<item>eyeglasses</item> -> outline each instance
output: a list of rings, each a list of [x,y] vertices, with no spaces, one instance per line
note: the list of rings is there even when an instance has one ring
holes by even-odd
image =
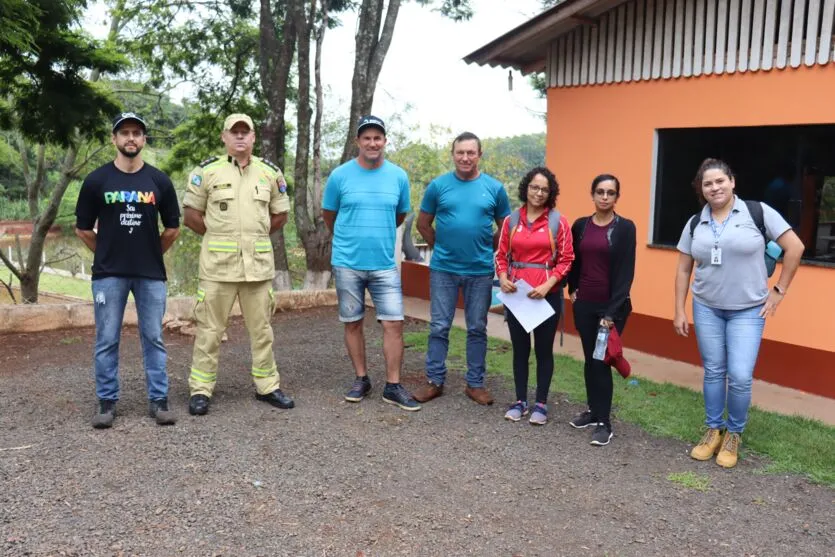
[[[532,186],[528,185],[528,191],[533,193],[537,193],[548,194],[549,192],[549,188],[547,187],[540,187]]]
[[[594,192],[596,196],[597,195],[603,197],[603,196],[616,197],[618,196],[618,192],[615,190],[596,189]]]

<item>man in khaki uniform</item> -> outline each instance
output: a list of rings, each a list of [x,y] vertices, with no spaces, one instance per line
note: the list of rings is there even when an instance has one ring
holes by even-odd
[[[228,154],[203,161],[191,174],[184,199],[184,225],[203,237],[199,261],[199,284],[195,314],[197,325],[189,383],[190,389],[189,411],[193,415],[206,415],[216,381],[219,348],[233,303],[238,299],[250,338],[252,358],[251,372],[256,388],[256,398],[279,408],[294,408],[294,402],[280,390],[278,374],[272,348],[274,338],[270,320],[275,308],[275,297],[271,286],[274,273],[273,254],[269,234],[286,224],[290,207],[284,179],[279,167],[252,155],[255,136],[252,119],[244,114],[232,114],[226,118],[221,137]]]

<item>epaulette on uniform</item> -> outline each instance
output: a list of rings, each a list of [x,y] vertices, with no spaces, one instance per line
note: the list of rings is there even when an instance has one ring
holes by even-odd
[[[275,164],[265,159],[259,157],[257,160],[277,172],[281,172],[280,168]]]
[[[220,158],[216,156],[213,156],[203,161],[197,165],[202,168],[218,160]]]

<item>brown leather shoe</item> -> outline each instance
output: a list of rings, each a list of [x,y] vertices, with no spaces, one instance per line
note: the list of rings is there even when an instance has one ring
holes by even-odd
[[[485,388],[481,387],[471,387],[467,386],[464,391],[467,396],[477,403],[483,405],[489,405],[493,404],[494,400],[490,393]]]
[[[443,393],[443,385],[438,385],[428,382],[413,392],[412,397],[417,401],[423,403],[427,402],[442,395]]]

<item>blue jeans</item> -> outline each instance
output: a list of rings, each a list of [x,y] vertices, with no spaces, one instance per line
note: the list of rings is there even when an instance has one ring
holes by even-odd
[[[165,312],[167,291],[165,281],[139,278],[107,277],[92,281],[96,330],[96,339],[94,353],[94,369],[97,397],[101,400],[119,400],[119,353],[120,337],[128,294],[132,292],[135,300],[149,401],[168,398],[167,353],[162,338],[162,320]]]
[[[373,301],[378,321],[404,321],[403,303],[400,276],[397,268],[382,270],[361,271],[335,265],[332,269],[337,293],[340,321],[344,323],[354,322],[363,319],[365,311],[365,290],[367,289]]]
[[[431,315],[430,330],[426,360],[426,372],[428,380],[437,385],[443,385],[447,374],[446,360],[449,342],[449,331],[453,321],[460,288],[463,292],[464,306],[467,331],[467,340],[466,347],[467,365],[466,382],[471,387],[482,387],[484,383],[487,342],[487,315],[492,297],[492,276],[478,276],[458,275],[430,269],[430,299]]]
[[[742,433],[746,424],[751,398],[753,373],[763,332],[765,319],[759,316],[762,305],[742,310],[724,310],[712,308],[693,300],[693,317],[698,345],[704,367],[704,383],[703,388],[706,416],[706,426],[720,430],[726,427],[731,433]],[[723,420],[727,400],[728,421]]]

